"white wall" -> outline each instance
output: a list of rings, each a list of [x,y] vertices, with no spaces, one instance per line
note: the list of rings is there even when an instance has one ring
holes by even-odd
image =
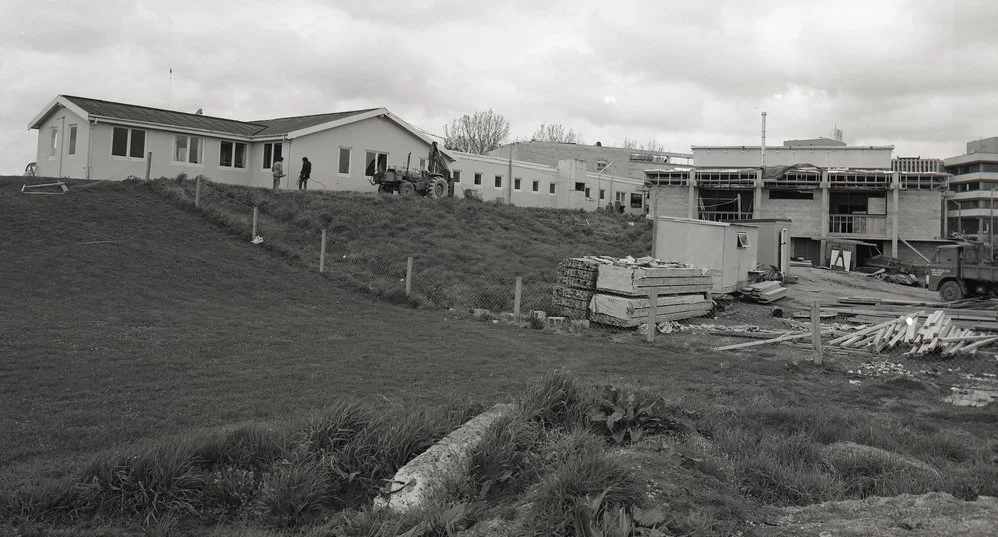
[[[61,106],[40,126],[39,131],[36,156],[37,174],[44,177],[60,177],[85,178],[87,170],[87,153],[89,145],[89,123],[71,111]],[[70,125],[77,125],[76,151],[74,155],[68,154],[70,138]],[[57,148],[54,156],[50,156],[51,128],[57,128]]]

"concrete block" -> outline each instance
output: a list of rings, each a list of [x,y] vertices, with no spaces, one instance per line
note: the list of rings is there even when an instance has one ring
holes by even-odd
[[[481,443],[484,431],[499,418],[505,415],[514,407],[510,404],[498,404],[469,421],[398,470],[391,483],[391,491],[374,499],[375,509],[388,508],[397,513],[405,513],[428,505],[445,493],[444,484],[447,479],[460,478],[466,470],[471,450]]]
[[[546,318],[548,325],[553,327],[562,325],[566,322],[566,317],[554,316]]]
[[[590,328],[590,320],[571,320],[571,327],[578,330]]]

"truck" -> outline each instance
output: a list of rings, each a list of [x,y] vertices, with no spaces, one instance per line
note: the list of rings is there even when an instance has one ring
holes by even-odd
[[[440,199],[451,195],[451,177],[446,161],[434,141],[429,154],[429,170],[410,170],[411,152],[408,156],[405,169],[389,165],[384,169],[376,170],[371,179],[371,183],[377,186],[378,192],[382,194],[393,194],[397,192],[400,196],[411,196],[418,195],[433,199]]]
[[[998,296],[998,263],[995,264],[991,246],[980,243],[960,243],[937,247],[933,260],[927,267],[928,288],[933,291],[938,291],[940,298],[943,302],[951,302],[974,296]]]

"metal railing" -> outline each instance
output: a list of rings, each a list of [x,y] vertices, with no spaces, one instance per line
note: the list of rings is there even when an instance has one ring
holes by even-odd
[[[753,212],[729,211],[699,211],[699,219],[719,222],[752,219],[753,217]]]
[[[835,234],[873,235],[878,236],[886,236],[887,224],[887,216],[856,215],[829,215],[829,232]]]

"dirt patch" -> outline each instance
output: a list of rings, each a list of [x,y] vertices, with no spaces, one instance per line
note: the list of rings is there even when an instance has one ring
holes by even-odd
[[[930,493],[923,495],[905,495],[889,498],[876,497],[867,499],[824,503],[803,507],[781,509],[775,527],[765,526],[756,528],[759,537],[795,537],[803,535],[846,537],[865,537],[873,535],[884,537],[938,537],[956,535],[963,537],[989,537],[995,534],[995,522],[998,518],[998,499],[991,497],[981,497],[976,501],[961,501],[948,494]]]

